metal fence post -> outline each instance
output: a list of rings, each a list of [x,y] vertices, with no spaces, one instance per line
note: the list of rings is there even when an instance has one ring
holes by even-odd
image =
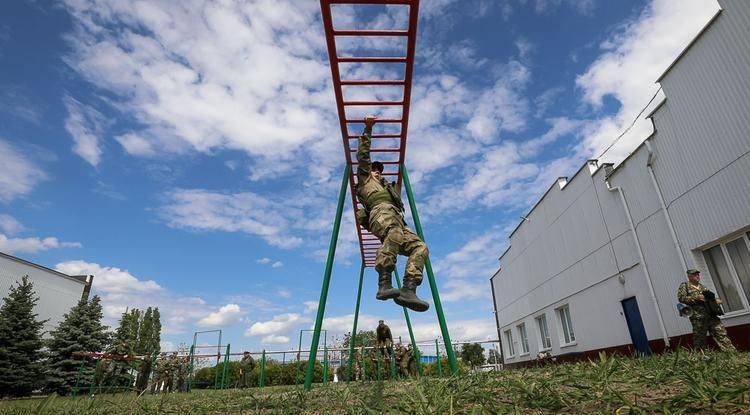
[[[263,349],[262,354],[260,366],[259,383],[259,388],[263,388],[265,384],[265,370],[266,356],[265,349]]]
[[[448,328],[440,299],[438,287],[436,282],[429,258],[427,258],[425,265],[436,313],[438,318],[439,324],[446,349],[446,353],[451,371],[454,375],[458,375],[458,366],[453,349]],[[406,167],[402,163],[401,170],[403,179],[416,232],[422,240],[426,242],[417,210],[416,204]]]
[[[315,358],[318,349],[320,333],[322,326],[331,275],[339,232],[344,204],[351,167],[347,164],[344,170],[340,190],[329,249],[323,280],[314,329],[310,350],[304,387],[308,391],[312,386]]]
[[[442,379],[442,368],[440,355],[439,350],[439,345],[437,337],[435,340],[436,349],[437,365],[437,369],[438,377]]]

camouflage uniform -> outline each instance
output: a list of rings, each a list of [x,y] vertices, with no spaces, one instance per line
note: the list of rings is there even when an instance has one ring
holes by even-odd
[[[385,355],[388,359],[392,352],[393,338],[389,326],[387,325],[381,320],[376,330],[377,340],[377,347],[380,353]]]
[[[428,256],[428,249],[425,243],[411,230],[406,226],[403,215],[403,204],[400,197],[400,190],[395,183],[390,183],[382,179],[378,182],[370,175],[371,167],[370,149],[371,145],[371,126],[367,126],[359,140],[357,155],[358,164],[357,173],[358,179],[357,194],[369,213],[369,222],[363,225],[382,241],[382,246],[378,249],[375,262],[375,267],[379,274],[390,274],[394,271],[399,253],[408,257],[404,278],[413,278],[419,286],[422,280],[424,264]]]
[[[400,376],[405,377],[410,377],[416,375],[416,363],[411,346],[405,347],[399,343],[395,348],[395,358],[398,369]]]
[[[686,281],[681,284],[678,289],[678,298],[680,302],[690,306],[690,319],[693,329],[693,344],[696,349],[706,349],[706,333],[710,332],[715,341],[721,350],[735,350],[727,334],[726,330],[718,317],[709,314],[703,301],[698,298],[705,291],[709,290],[700,283],[692,283]]]
[[[248,383],[248,377],[254,368],[255,366],[255,362],[249,352],[245,352],[240,362],[240,369],[241,387],[245,388],[249,386]]]

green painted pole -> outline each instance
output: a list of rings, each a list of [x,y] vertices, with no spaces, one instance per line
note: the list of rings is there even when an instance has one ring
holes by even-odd
[[[263,388],[265,384],[265,369],[266,357],[265,348],[262,352],[262,356],[260,365],[259,386],[261,388]]]
[[[361,359],[360,361],[361,375],[361,379],[362,381],[366,381],[366,366],[367,358],[366,360],[367,353],[367,349],[363,346]]]
[[[325,385],[327,382],[328,362],[328,353],[327,344],[324,344],[324,353],[323,372],[323,376],[322,383]]]
[[[72,395],[73,397],[77,396],[79,389],[79,381],[86,362],[86,358],[84,358],[77,372],[76,379],[74,387],[72,391]]]
[[[353,326],[352,331],[350,336],[349,355],[347,373],[347,377],[346,381],[348,382],[351,380],[353,363],[355,357],[354,352],[358,320],[359,311],[360,307],[365,267],[364,262],[362,264],[360,272],[355,310],[353,321]]]
[[[437,337],[435,340],[436,349],[437,365],[437,369],[438,377],[442,379],[442,367],[440,355],[439,350],[439,345]]]
[[[422,374],[421,362],[419,360],[418,350],[415,339],[407,307],[402,307],[407,325],[408,330],[412,347],[413,353],[415,359],[419,374]],[[397,269],[394,269],[395,277],[398,289],[401,289],[401,283],[399,274]]]
[[[344,170],[340,190],[329,249],[323,280],[314,329],[310,350],[304,386],[305,390],[309,390],[312,386],[315,358],[318,349],[320,333],[322,326],[334,259],[341,221],[344,204],[351,167],[347,164]]]
[[[194,356],[195,344],[193,344],[190,349],[190,360],[189,367],[188,388],[188,392],[192,391],[192,386],[194,378],[194,373],[193,375],[194,367]],[[155,368],[155,364],[151,366]],[[156,360],[156,358],[154,358],[154,363]]]
[[[221,389],[225,389],[227,388],[229,379],[228,380],[229,365],[230,349],[230,345],[228,342],[226,349],[225,357],[224,362],[222,374],[222,382]]]
[[[100,364],[101,360],[99,359],[95,359],[95,370],[92,376],[92,377],[89,389],[89,394],[93,394],[94,388],[94,386],[96,382],[96,378],[98,374],[100,368]]]
[[[381,378],[381,354],[380,350],[378,350],[377,355],[377,380],[379,381],[383,380]]]
[[[429,258],[427,258],[425,266],[433,299],[434,304],[446,350],[446,353],[451,371],[453,375],[457,375],[459,370],[452,345],[448,328],[440,299],[438,288],[431,265]],[[401,170],[403,179],[416,232],[422,240],[426,242],[417,210],[416,204],[409,178],[407,170],[402,163]]]
[[[395,362],[395,353],[392,352],[390,355],[390,361],[391,375],[391,379],[393,380],[397,379],[397,376]]]

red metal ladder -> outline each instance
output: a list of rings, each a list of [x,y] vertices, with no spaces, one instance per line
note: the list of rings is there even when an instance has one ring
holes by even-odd
[[[401,118],[379,118],[375,130],[384,124],[395,124],[401,127],[398,133],[372,133],[373,144],[371,151],[373,159],[390,157],[390,160],[382,161],[385,166],[384,176],[401,184],[402,178],[400,167],[404,162],[408,125],[418,17],[419,0],[321,0],[322,19],[324,25],[333,83],[346,161],[351,168],[349,180],[350,192],[355,209],[362,207],[356,196],[356,146],[361,130],[350,131],[349,126],[353,124],[363,126],[364,118],[347,118],[346,108],[361,106],[372,108],[374,112],[383,107],[401,107]],[[408,28],[401,30],[356,29],[350,28],[340,29],[334,28],[331,7],[338,4],[361,5],[401,5],[408,6]],[[353,36],[359,37],[374,36],[392,37],[406,37],[406,49],[401,56],[338,56],[336,38]],[[404,79],[341,79],[340,63],[394,64],[404,64]],[[385,101],[371,100],[356,101],[344,99],[343,87],[352,88],[374,86],[403,86],[402,99]],[[357,226],[362,263],[367,267],[373,267],[377,250],[381,245],[379,239],[364,228]],[[399,145],[395,147],[378,147],[377,142],[385,139],[399,139]]]

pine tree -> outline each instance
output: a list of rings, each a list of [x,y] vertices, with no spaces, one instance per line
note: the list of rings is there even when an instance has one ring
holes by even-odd
[[[49,358],[47,362],[48,369],[47,384],[47,390],[56,392],[61,395],[66,395],[70,393],[75,385],[80,367],[82,369],[79,380],[79,386],[84,387],[90,383],[96,366],[95,362],[90,359],[85,360],[72,356],[76,352],[91,353],[100,352],[104,349],[108,342],[107,328],[101,322],[103,316],[101,302],[99,296],[94,296],[89,302],[82,300],[67,313],[57,328],[50,333],[51,337],[47,343]]]
[[[39,299],[33,289],[33,284],[29,281],[28,276],[24,276],[17,286],[11,288],[0,309],[0,396],[26,396],[42,385],[43,381],[42,349],[43,345],[42,332],[44,321],[38,321],[34,308]]]
[[[152,354],[160,351],[160,336],[161,330],[160,313],[158,307],[153,309],[152,320],[152,332],[150,337],[149,352]]]
[[[135,353],[142,355],[149,355],[152,353],[151,346],[153,331],[153,312],[151,307],[148,307],[145,313],[139,328],[137,345],[135,348]]]

